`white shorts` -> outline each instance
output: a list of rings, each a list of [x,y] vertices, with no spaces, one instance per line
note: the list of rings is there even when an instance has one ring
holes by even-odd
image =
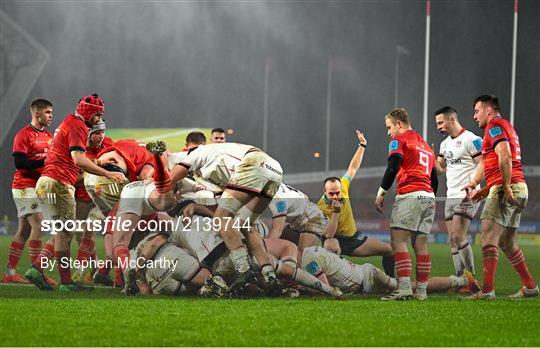
[[[84,181],[85,189],[96,205],[104,215],[107,215],[120,199],[120,195],[124,186],[129,182],[127,178],[121,182],[117,182],[114,180],[103,176],[99,176],[88,173],[84,173]]]
[[[166,243],[158,250],[153,258],[155,267],[145,269],[145,276],[151,288],[161,294],[170,295],[175,295],[179,293],[181,285],[188,283],[196,276],[201,269],[197,260],[187,252],[179,247],[171,243]],[[162,265],[166,265],[166,261],[176,262],[174,267],[160,267],[158,262],[163,261]]]
[[[417,191],[396,196],[393,206],[390,219],[390,227],[393,228],[404,229],[410,231],[429,235],[434,221],[435,213],[435,198],[433,193],[422,191]]]
[[[22,189],[12,189],[12,194],[17,210],[18,218],[19,218],[36,213],[42,213],[43,209],[37,197],[36,193],[35,188],[26,188]]]
[[[282,181],[283,172],[279,163],[264,152],[260,151],[253,151],[245,154],[236,170],[232,175],[226,187],[226,188],[242,190],[253,192],[263,195],[272,199],[279,188]]]
[[[149,215],[157,211],[150,205],[148,199],[152,191],[155,189],[155,184],[151,179],[146,181],[137,181],[127,184],[123,189],[120,195],[119,205],[116,216],[127,213],[132,213],[140,217]]]
[[[461,216],[469,220],[472,220],[476,214],[480,206],[480,202],[476,203],[469,201],[463,201],[463,198],[447,198],[445,204],[445,220],[447,221],[452,220],[454,215]]]

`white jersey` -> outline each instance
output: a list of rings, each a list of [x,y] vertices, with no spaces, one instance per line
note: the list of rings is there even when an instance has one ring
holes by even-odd
[[[447,197],[454,198],[462,198],[467,194],[461,189],[468,184],[473,176],[477,165],[474,161],[474,158],[481,155],[482,141],[480,137],[469,131],[464,130],[455,138],[449,136],[441,143],[439,156],[443,157],[447,165],[446,171],[447,183]]]
[[[208,181],[222,188],[226,186],[231,178],[231,174],[235,172],[239,164],[244,156],[249,150],[255,148],[249,145],[234,143],[219,143],[215,144],[201,145],[189,153],[180,164],[203,179]]]
[[[170,235],[169,240],[194,255],[195,255],[199,262],[201,262],[219,245],[224,242],[214,230],[215,226],[211,226],[214,219],[195,215],[191,218],[178,217],[179,223],[175,222],[174,226],[177,227]]]
[[[187,151],[180,151],[182,152],[178,152],[168,153],[167,156],[168,162],[168,166],[169,170],[173,170],[174,166],[178,164],[184,160],[188,153]]]
[[[363,284],[366,274],[365,265],[360,265],[354,264],[323,248],[318,246],[311,246],[303,250],[301,264],[301,268],[305,270],[316,277],[324,273],[329,281],[330,285],[335,286],[345,292],[358,292],[364,288]]]
[[[317,205],[309,201],[309,198],[302,192],[293,187],[282,183],[279,188],[269,206],[274,219],[281,216],[286,216],[286,223],[288,223],[293,230],[300,231],[309,231],[313,228],[313,224],[310,224],[311,220],[318,220],[317,226],[323,224],[323,229],[326,224],[326,219],[324,215]],[[322,233],[318,227],[316,232]]]

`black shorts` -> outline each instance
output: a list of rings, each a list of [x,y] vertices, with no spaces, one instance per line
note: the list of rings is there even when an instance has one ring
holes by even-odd
[[[340,246],[342,255],[352,256],[353,251],[357,248],[365,243],[368,238],[369,237],[359,231],[358,231],[352,236],[343,236],[335,235],[335,237],[338,241]],[[323,236],[323,242],[327,239]]]

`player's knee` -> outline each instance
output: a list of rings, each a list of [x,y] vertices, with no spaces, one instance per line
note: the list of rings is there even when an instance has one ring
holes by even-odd
[[[453,234],[450,239],[451,239],[451,243],[456,246],[460,246],[463,241],[461,236],[457,234]]]

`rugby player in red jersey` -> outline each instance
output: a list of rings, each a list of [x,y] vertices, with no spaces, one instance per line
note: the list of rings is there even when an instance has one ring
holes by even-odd
[[[100,221],[104,219],[103,215],[94,203],[84,187],[84,179],[85,173],[82,173],[77,180],[75,187],[76,211],[76,219],[81,220]],[[112,146],[113,142],[111,138],[105,136],[106,124],[102,120],[89,129],[88,142],[86,149],[86,157],[92,160],[96,159],[99,152],[105,148]],[[89,231],[85,230],[82,234],[77,234],[77,238],[79,245],[77,256],[77,261],[87,261],[91,259],[96,259],[95,241],[96,235],[95,231]],[[77,270],[73,273],[72,278],[76,282],[82,281],[82,277],[84,270],[84,266],[79,266]],[[91,277],[85,281],[92,282]]]
[[[434,219],[435,211],[435,194],[438,184],[437,175],[434,163],[435,159],[433,151],[421,136],[411,128],[410,120],[406,109],[397,108],[384,117],[388,134],[392,139],[389,145],[388,165],[375,200],[376,209],[381,213],[383,212],[384,196],[392,185],[397,174],[397,195],[392,210],[390,221],[391,242],[394,253],[395,265],[399,288],[381,300],[403,300],[410,299],[413,295],[410,278],[412,270],[412,262],[406,245],[410,239],[416,256],[416,277],[417,285],[414,297],[420,300],[427,299],[426,289],[431,268],[431,257],[428,250],[428,239]]]
[[[92,199],[102,212],[104,216],[109,216],[108,223],[112,220],[116,213],[114,208],[117,204],[120,198],[120,194],[127,183],[150,178],[154,173],[154,159],[152,155],[146,148],[144,143],[134,140],[119,140],[112,145],[100,151],[97,155],[96,163],[108,170],[118,172],[123,175],[123,180],[118,182],[102,176],[86,173],[84,181],[86,189]],[[114,284],[108,276],[110,269],[106,266],[98,269],[94,276],[94,282],[110,286],[114,285],[119,287],[123,287],[122,275],[119,269],[116,270]],[[104,242],[106,254],[108,259],[113,260],[113,249],[112,230],[108,224],[105,228]]]
[[[539,295],[539,288],[530,273],[522,251],[516,242],[516,231],[519,226],[522,213],[528,198],[528,190],[523,173],[521,163],[521,149],[518,136],[512,125],[501,116],[499,107],[498,98],[492,95],[481,95],[474,100],[474,118],[480,127],[484,129],[484,139],[482,145],[483,170],[477,170],[476,175],[465,189],[471,191],[470,197],[475,201],[481,200],[488,189],[487,199],[482,212],[480,229],[483,260],[483,268],[484,282],[482,290],[468,298],[473,299],[495,299],[494,284],[498,259],[498,246],[503,251],[520,277],[523,285],[518,292],[509,297],[517,299]],[[476,187],[484,177],[487,183],[487,189],[476,191]]]
[[[43,218],[43,208],[39,203],[35,191],[36,183],[43,170],[45,159],[52,142],[52,134],[46,128],[51,124],[53,117],[53,104],[46,99],[38,98],[31,103],[30,110],[32,120],[16,134],[13,145],[13,155],[16,169],[12,185],[12,192],[18,214],[18,228],[10,246],[6,274],[1,278],[1,283],[29,283],[24,277],[16,273],[17,266],[27,240],[31,262],[35,261],[41,250],[41,222]],[[53,245],[48,245],[49,251]]]
[[[36,194],[48,211],[48,219],[66,222],[75,218],[76,208],[74,192],[74,186],[81,169],[87,172],[121,180],[122,174],[108,171],[98,166],[85,156],[88,137],[88,127],[92,127],[101,120],[104,110],[104,104],[102,99],[96,94],[80,98],[74,114],[68,115],[56,130],[53,139],[53,144],[46,162],[42,175],[36,183]],[[59,290],[68,291],[90,289],[72,281],[69,264],[70,252],[70,245],[73,234],[64,229],[55,232],[55,254],[61,279]],[[41,264],[35,261],[31,268],[25,273],[25,277],[41,289],[52,290],[51,286],[44,280]]]

